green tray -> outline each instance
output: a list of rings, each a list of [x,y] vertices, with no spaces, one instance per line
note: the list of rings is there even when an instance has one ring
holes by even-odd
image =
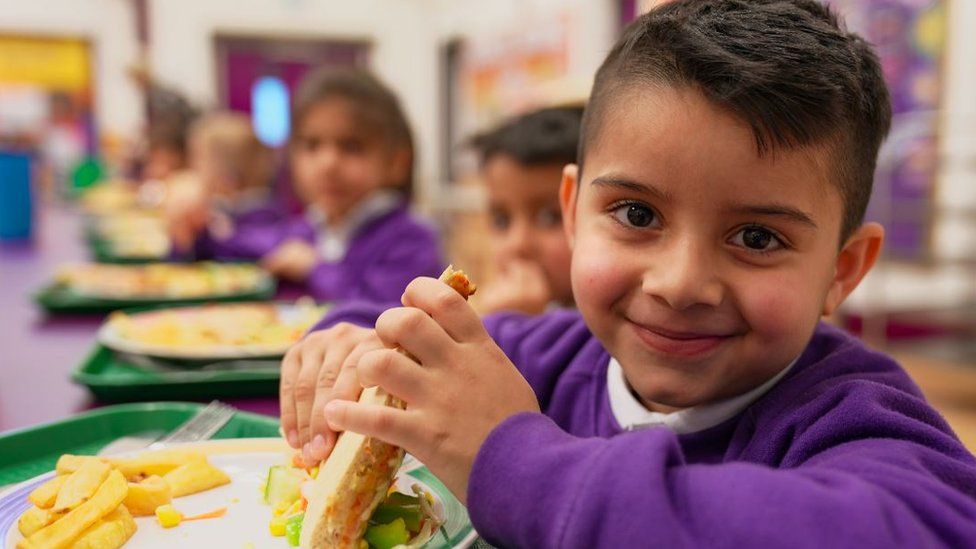
[[[88,239],[89,248],[92,256],[98,263],[125,264],[137,264],[156,263],[170,260],[169,256],[129,256],[117,255],[109,242],[96,236],[93,236]]]
[[[178,399],[200,399],[259,396],[277,396],[280,374],[279,370],[228,370],[206,371],[191,367],[161,371],[147,369],[131,363],[125,357],[97,343],[93,350],[79,367],[72,374],[73,381],[87,387],[100,401],[115,402]]]
[[[164,300],[166,299],[110,299],[98,298],[82,295],[62,285],[54,283],[44,287],[33,295],[34,302],[49,312],[70,313],[102,313],[124,308],[151,306],[173,306],[217,302],[255,301],[266,300],[274,296],[277,286],[273,278],[269,277],[258,287],[253,290],[216,296],[204,296],[197,298]]]
[[[171,431],[205,406],[203,404],[175,402],[156,402],[110,406],[79,414],[64,420],[0,434],[0,485],[13,484],[52,470],[59,456],[64,453],[81,454],[94,454],[116,438],[148,431]],[[218,439],[278,436],[278,418],[238,411],[234,416],[214,437]]]

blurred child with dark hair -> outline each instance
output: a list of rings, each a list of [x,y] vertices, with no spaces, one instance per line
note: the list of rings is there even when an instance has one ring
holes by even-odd
[[[410,213],[409,206],[413,183],[414,143],[407,119],[394,93],[369,72],[349,69],[326,69],[308,75],[295,96],[292,139],[289,152],[294,187],[306,208],[304,217],[290,224],[277,247],[263,257],[261,263],[279,277],[302,284],[318,300],[362,299],[397,304],[407,282],[418,275],[436,276],[444,267],[437,233]]]
[[[495,275],[487,284],[481,284],[472,304],[483,314],[505,310],[540,313],[550,306],[573,306],[570,278],[570,249],[563,231],[558,194],[563,168],[575,162],[583,108],[568,106],[539,109],[517,117],[473,138],[470,142],[480,155],[481,175],[487,190],[491,231],[489,240]]]

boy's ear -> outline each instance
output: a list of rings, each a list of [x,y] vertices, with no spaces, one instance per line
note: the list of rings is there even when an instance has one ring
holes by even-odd
[[[563,169],[562,177],[559,196],[562,213],[563,227],[570,249],[572,249],[574,244],[576,205],[578,194],[577,190],[578,178],[578,168],[576,164],[567,164]]]
[[[884,238],[884,229],[879,223],[864,223],[848,239],[838,254],[835,266],[835,274],[827,293],[824,304],[822,315],[831,315],[837,308],[856,287],[873,266],[878,258]]]

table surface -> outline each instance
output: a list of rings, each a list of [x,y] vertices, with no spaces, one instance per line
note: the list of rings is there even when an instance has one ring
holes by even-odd
[[[80,215],[63,206],[40,206],[36,213],[34,237],[31,241],[18,243],[0,242],[0,432],[27,427],[60,419],[102,404],[95,400],[84,387],[71,383],[70,373],[84,358],[94,343],[96,332],[104,317],[100,315],[48,315],[31,302],[32,293],[47,282],[61,264],[88,260],[88,251],[83,241]],[[278,416],[277,397],[241,399],[223,399],[229,404],[243,410]]]

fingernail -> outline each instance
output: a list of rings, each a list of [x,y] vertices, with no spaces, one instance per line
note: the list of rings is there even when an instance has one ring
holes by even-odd
[[[314,461],[319,461],[324,459],[326,451],[325,441],[322,435],[316,435],[310,444],[310,454]]]
[[[289,444],[292,448],[298,448],[299,444],[298,434],[296,430],[290,430],[287,434],[287,440]]]
[[[309,444],[305,444],[302,449],[302,457],[304,464],[308,465],[314,462],[312,458]]]

